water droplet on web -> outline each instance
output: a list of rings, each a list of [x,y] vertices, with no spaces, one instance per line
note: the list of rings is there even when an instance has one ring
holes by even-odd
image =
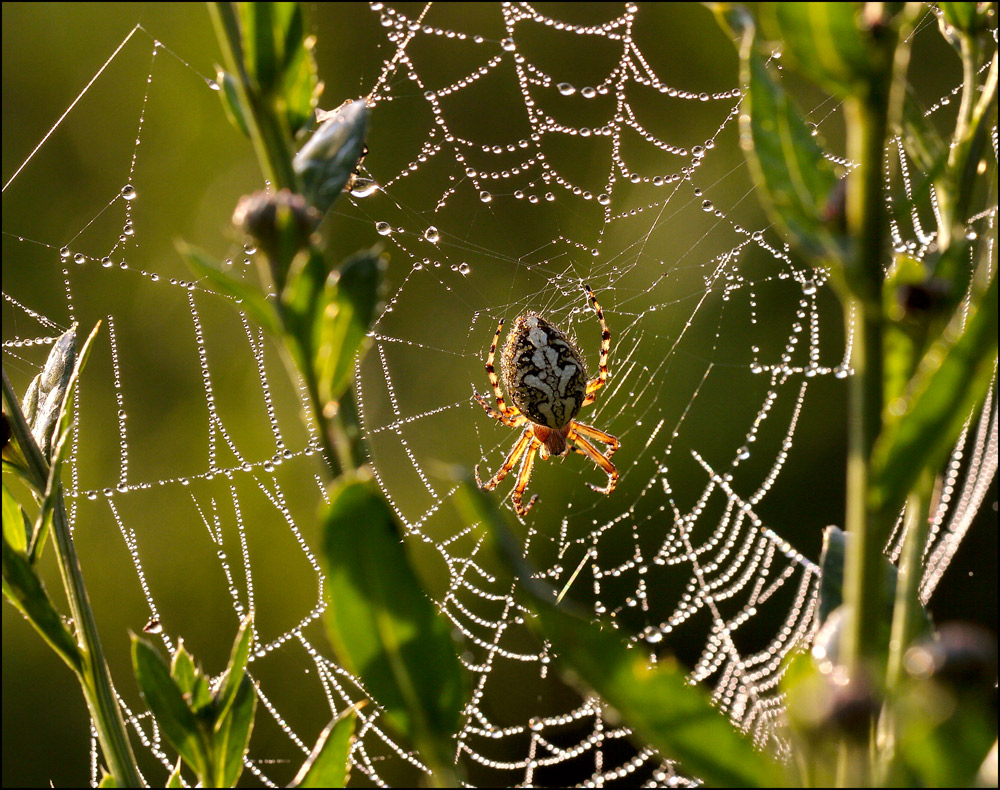
[[[123,227],[123,234],[126,236],[134,236],[134,227],[131,221],[126,221]]]
[[[609,205],[611,201],[611,196],[605,193],[601,193],[597,198],[597,202],[601,205]]]
[[[380,221],[375,224],[375,229],[378,234],[384,236],[391,235],[392,229],[388,222]]]
[[[840,379],[846,379],[849,374],[849,370],[841,364],[834,369],[834,374],[835,378]]]
[[[87,499],[91,501],[96,501],[96,500],[98,496],[97,492],[92,490],[93,491],[88,491],[86,495]]]
[[[817,288],[815,281],[811,279],[807,279],[802,282],[802,290],[803,294],[808,295],[816,294]]]
[[[757,230],[751,236],[752,240],[759,243],[763,241],[763,235],[762,231]]]
[[[529,721],[529,728],[531,731],[538,732],[542,730],[544,726],[544,723],[542,719],[538,717],[532,717]]]
[[[438,230],[435,226],[429,226],[424,233],[424,239],[431,243],[437,244],[440,239],[440,234]]]
[[[101,264],[103,268],[111,268],[113,263],[111,257],[105,257],[101,259]]]
[[[76,253],[73,257],[74,263],[78,265],[83,265],[86,261],[86,257],[81,253]]]
[[[252,243],[246,243],[244,246],[244,251],[247,255],[251,255],[255,254],[257,250],[255,245]]]
[[[64,260],[69,258],[71,254],[70,248],[63,246],[59,251],[60,258],[64,259]]]
[[[206,79],[206,82],[209,88],[214,91],[220,91],[221,89],[220,85],[215,80],[211,79]]]
[[[580,94],[585,98],[590,99],[594,98],[597,94],[596,89],[588,86],[581,89]]]
[[[572,95],[576,92],[576,88],[570,83],[562,82],[557,85],[557,88],[560,94],[564,96],[568,96]]]
[[[350,193],[353,197],[360,198],[364,198],[369,196],[379,190],[377,182],[372,179],[356,177]]]
[[[464,262],[458,265],[458,272],[463,275],[467,275],[471,272],[471,268],[468,263]]]
[[[705,154],[705,150],[703,146],[693,146],[691,150],[691,154],[695,159],[699,159],[703,158]]]
[[[485,203],[489,203],[492,201],[493,197],[491,193],[485,190],[481,191],[479,195],[481,202]]]
[[[702,210],[706,212],[710,212],[714,210],[714,204],[709,200],[705,200],[702,204]]]
[[[121,195],[124,200],[129,201],[133,200],[137,197],[137,193],[134,187],[130,184],[127,184],[121,188]]]
[[[145,633],[154,635],[162,633],[163,629],[162,624],[157,618],[151,618],[142,629]]]

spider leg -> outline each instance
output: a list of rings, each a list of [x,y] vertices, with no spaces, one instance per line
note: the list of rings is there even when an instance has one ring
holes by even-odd
[[[489,351],[485,367],[492,388],[495,395],[498,409],[500,413],[509,419],[513,419],[519,412],[516,407],[508,406],[504,399],[499,380],[496,374],[494,366],[494,359],[504,323],[504,319],[501,317]]]
[[[592,290],[589,285],[584,285],[589,299],[599,319],[602,330],[599,364],[599,375],[588,382],[586,389],[586,396],[580,407],[592,404],[596,398],[595,394],[605,383],[608,377],[608,361],[611,335],[606,323],[603,312]]]
[[[478,393],[473,385],[473,393],[475,398],[484,409],[489,416],[499,421],[509,427],[516,427],[528,421],[527,419],[515,409],[510,410],[514,412],[512,416],[508,416],[501,412],[499,412],[490,405],[483,396]]]
[[[572,426],[575,431],[582,436],[592,440],[598,441],[608,446],[608,450],[605,454],[605,458],[610,458],[613,454],[620,446],[620,442],[616,437],[602,431],[584,423],[577,421],[573,421]]]
[[[524,457],[511,498],[517,514],[523,517],[529,512],[537,499],[537,495],[533,495],[526,506],[522,506],[522,497],[530,478],[532,468],[535,456],[541,442],[534,438]]]
[[[533,438],[530,428],[523,432],[512,448],[502,466],[492,478],[485,483],[480,480],[478,463],[475,468],[475,479],[480,488],[487,490],[493,490],[506,476],[514,467],[520,457],[524,452]]]
[[[607,495],[614,491],[619,475],[614,465],[591,444],[583,437],[571,430],[567,438],[578,448],[608,474],[609,479],[608,485],[604,488],[588,483],[591,488],[600,493]]]

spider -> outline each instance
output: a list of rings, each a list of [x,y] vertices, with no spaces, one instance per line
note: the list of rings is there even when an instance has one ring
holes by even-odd
[[[608,485],[603,488],[588,483],[595,491],[608,495],[615,489],[619,474],[609,458],[621,445],[616,437],[574,419],[580,409],[594,402],[598,391],[608,379],[608,359],[611,337],[602,310],[589,286],[585,286],[588,298],[599,319],[602,331],[598,376],[588,381],[585,365],[580,351],[562,331],[536,313],[529,313],[517,318],[504,346],[501,357],[501,371],[504,387],[514,405],[507,406],[494,367],[494,358],[505,320],[500,320],[486,360],[486,371],[497,402],[496,410],[474,389],[474,396],[489,416],[509,427],[525,427],[498,472],[483,484],[476,466],[476,481],[484,490],[493,490],[523,457],[511,498],[518,516],[525,516],[538,498],[534,494],[526,506],[522,504],[523,495],[529,481],[536,451],[544,460],[551,456],[563,457],[573,450],[589,458],[608,475]],[[606,454],[599,453],[592,440],[608,445]]]

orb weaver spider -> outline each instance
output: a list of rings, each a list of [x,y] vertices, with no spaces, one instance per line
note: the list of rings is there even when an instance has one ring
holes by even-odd
[[[504,346],[501,357],[501,376],[512,405],[506,403],[493,364],[504,321],[501,317],[486,360],[486,371],[497,402],[496,410],[474,388],[474,396],[489,416],[512,428],[525,427],[500,469],[485,484],[480,480],[478,466],[475,471],[477,485],[486,490],[494,490],[523,457],[511,498],[518,516],[525,516],[538,498],[534,494],[525,507],[521,502],[529,481],[536,452],[544,459],[565,456],[572,450],[589,458],[608,475],[608,484],[604,488],[588,483],[595,491],[608,495],[614,491],[619,475],[610,458],[620,445],[616,437],[574,419],[579,411],[596,400],[596,393],[607,381],[610,334],[601,308],[588,284],[584,288],[602,328],[598,376],[588,381],[585,364],[580,351],[562,331],[536,313],[531,312],[517,318]],[[600,453],[591,441],[607,444],[607,453]]]

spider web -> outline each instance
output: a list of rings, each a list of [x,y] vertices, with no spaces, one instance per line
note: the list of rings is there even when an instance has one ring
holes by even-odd
[[[694,61],[684,42],[686,18],[659,6],[501,4],[491,7],[370,4],[370,9],[338,8],[358,36],[381,44],[353,52],[349,80],[372,106],[370,154],[350,200],[339,203],[330,234],[350,250],[379,239],[391,254],[389,298],[359,369],[357,395],[374,472],[428,566],[439,569],[434,597],[462,640],[472,691],[455,751],[471,784],[683,784],[689,781],[666,756],[630,745],[629,732],[598,699],[576,695],[550,669],[552,652],[529,633],[517,589],[501,584],[477,557],[476,525],[464,523],[452,505],[456,467],[497,470],[517,435],[486,417],[471,391],[489,392],[483,364],[498,319],[536,310],[569,332],[594,368],[601,333],[582,286],[593,287],[612,331],[611,377],[582,419],[620,438],[618,489],[607,498],[587,488],[603,474],[581,456],[536,465],[527,491],[540,499],[520,524],[525,556],[540,575],[617,628],[652,660],[677,654],[712,691],[718,707],[761,746],[783,754],[779,682],[784,657],[807,646],[815,624],[819,533],[841,515],[822,508],[840,499],[844,379],[850,374],[840,313],[824,278],[784,247],[761,214],[737,142],[741,96],[729,41],[704,45],[723,66]],[[113,78],[117,102],[135,107],[134,124],[101,142],[102,197],[61,217],[37,218],[11,206],[30,178],[50,177],[59,195],[70,187],[28,156],[4,186],[4,365],[30,378],[53,340],[73,321],[108,323],[81,386],[69,516],[89,536],[121,535],[104,563],[135,569],[114,596],[134,630],[144,622],[172,650],[182,636],[209,668],[220,625],[199,633],[199,620],[230,622],[255,611],[255,650],[250,667],[262,702],[247,767],[263,784],[280,784],[304,756],[326,718],[367,694],[328,654],[321,632],[322,580],[308,531],[321,491],[317,442],[297,418],[302,402],[261,331],[190,277],[162,246],[163,224],[184,223],[184,233],[251,277],[253,249],[219,248],[218,233],[238,195],[258,187],[254,173],[234,163],[251,155],[223,125],[211,81],[137,25],[80,94],[81,109]],[[997,465],[996,401],[970,420],[951,460],[925,556],[924,599],[929,600],[990,488]],[[179,122],[168,115],[166,93],[180,90],[218,163],[196,223],[178,216],[170,155]],[[376,785],[408,782],[423,766],[383,728],[376,705],[363,709],[353,757],[357,771]],[[171,765],[159,734],[134,695],[120,689],[135,734],[151,758],[146,775]],[[929,218],[916,211],[893,225],[894,244],[919,258],[934,246]],[[202,612],[172,602],[171,584],[193,575],[207,578]],[[887,180],[887,198],[910,190],[916,167],[893,142],[899,172]],[[838,138],[839,109],[829,101],[809,114],[818,131]],[[995,205],[969,219],[969,231],[995,244]],[[40,161],[66,131],[61,117],[36,148]],[[945,110],[956,90],[929,105],[928,116]],[[904,536],[893,534],[886,552],[895,559]],[[493,494],[509,505],[510,477]]]

